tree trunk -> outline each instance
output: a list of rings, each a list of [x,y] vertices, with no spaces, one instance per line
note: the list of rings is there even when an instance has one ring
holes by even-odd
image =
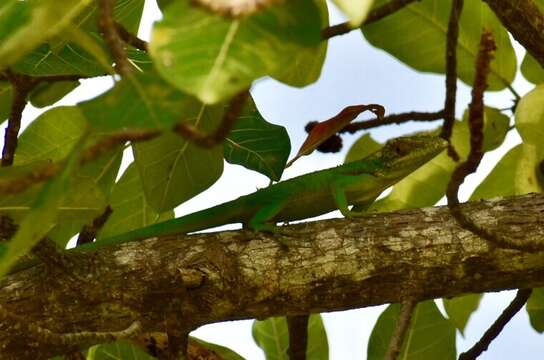
[[[0,303],[4,309],[34,324],[58,333],[89,331],[119,331],[138,320],[146,332],[166,330],[164,319],[169,317],[174,304],[188,329],[217,321],[332,311],[399,302],[404,294],[416,293],[423,299],[458,296],[464,293],[544,286],[544,252],[532,253],[497,248],[458,226],[446,206],[371,215],[352,220],[335,219],[288,226],[279,234],[257,233],[245,230],[151,239],[85,253],[69,252],[76,265],[73,269],[51,270],[39,265],[8,276],[0,289]],[[518,241],[544,241],[544,194],[531,194],[497,201],[485,201],[463,204],[463,208],[477,224]],[[15,324],[2,320],[0,324],[0,349],[3,359],[42,358],[68,348],[61,344],[44,344]],[[291,245],[287,248],[278,241],[280,237]]]

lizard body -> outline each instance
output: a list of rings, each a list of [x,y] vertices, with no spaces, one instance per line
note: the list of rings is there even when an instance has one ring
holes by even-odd
[[[429,136],[411,136],[389,140],[383,148],[369,155],[363,159],[331,168],[313,172],[280,182],[252,193],[224,203],[174,219],[151,225],[84,245],[77,248],[92,248],[123,243],[153,237],[189,233],[231,223],[241,223],[254,230],[273,230],[276,222],[298,220],[313,217],[339,209],[346,218],[360,214],[349,210],[348,205],[355,205],[359,208],[366,208],[386,189],[414,171],[444,150],[447,144],[443,139]]]

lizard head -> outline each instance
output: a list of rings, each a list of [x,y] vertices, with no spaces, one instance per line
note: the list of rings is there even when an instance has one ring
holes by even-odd
[[[447,146],[447,142],[443,139],[435,136],[425,135],[401,137],[389,140],[380,151],[380,156],[384,164],[384,171],[383,176],[390,178],[401,178],[414,171],[421,166],[429,161],[444,150]]]

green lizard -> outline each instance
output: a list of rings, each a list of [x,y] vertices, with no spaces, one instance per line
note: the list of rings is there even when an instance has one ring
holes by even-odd
[[[260,231],[274,231],[277,222],[298,220],[313,217],[338,209],[347,217],[358,216],[360,212],[351,211],[347,205],[355,205],[360,209],[368,206],[386,189],[411,173],[443,151],[448,144],[442,138],[427,136],[411,136],[389,140],[383,148],[362,159],[336,167],[310,173],[277,183],[231,201],[178,218],[165,221],[77,247],[83,249],[89,249],[139,240],[147,238],[169,235],[189,233],[231,223],[242,223],[246,227]]]

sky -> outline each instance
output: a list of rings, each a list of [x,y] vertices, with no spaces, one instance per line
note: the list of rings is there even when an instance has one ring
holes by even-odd
[[[402,64],[382,50],[374,48],[365,41],[360,31],[353,32],[330,40],[326,60],[320,79],[315,83],[302,89],[289,87],[271,79],[261,79],[255,82],[251,92],[260,111],[267,121],[285,126],[291,139],[293,155],[305,138],[304,125],[310,121],[327,119],[348,105],[374,103],[385,105],[387,114],[413,110],[434,112],[444,106],[444,77],[440,75],[419,73]],[[385,306],[322,314],[328,334],[331,360],[365,359],[367,342],[374,323]],[[236,165],[226,164],[223,176],[211,188],[175,209],[178,216],[211,206],[254,191],[268,184],[268,178]],[[510,359],[514,357],[530,360],[540,358],[544,350],[543,340],[529,325],[526,313],[523,309],[506,328],[499,338],[479,359]],[[232,348],[247,359],[264,359],[263,353],[254,343],[251,336],[251,319],[208,325],[199,328],[191,335]],[[469,348],[496,318],[513,297],[513,291],[485,295],[479,310],[472,317],[465,332],[465,339],[458,335],[458,350]],[[283,179],[341,163],[350,144],[363,134],[344,137],[344,150],[338,154],[314,154],[302,158],[284,173]],[[476,185],[493,167],[506,151],[520,141],[515,131],[510,131],[504,146],[486,155],[477,173],[469,177],[461,189],[460,200],[466,200]],[[84,80],[84,85],[63,99],[59,104],[68,105],[93,97],[108,89],[112,83],[111,78]],[[427,123],[412,123],[399,126],[382,127],[371,131],[374,138],[381,141],[415,131],[439,126],[441,122]],[[147,0],[145,14],[139,35],[148,40],[152,22],[160,16],[153,0]],[[511,105],[512,95],[507,91],[486,95],[486,104],[502,108]],[[460,82],[456,113],[459,118],[470,100],[470,89]],[[518,75],[513,86],[522,95],[533,87]],[[30,107],[24,111],[23,128],[42,111]],[[333,8],[331,12],[331,24],[344,21],[341,14]],[[129,165],[131,154],[127,151],[123,166]],[[336,211],[324,217],[340,217]],[[518,45],[516,49],[521,55],[523,51]],[[367,118],[365,113],[360,119]]]

